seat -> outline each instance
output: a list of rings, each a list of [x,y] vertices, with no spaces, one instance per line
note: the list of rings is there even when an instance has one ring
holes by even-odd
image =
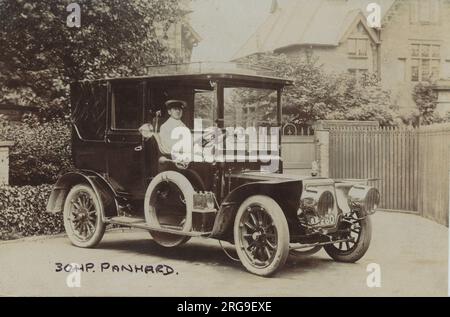
[[[146,152],[147,150],[147,155],[150,159],[150,176],[153,177],[162,172],[168,170],[172,170],[176,168],[176,166],[171,159],[171,154],[164,151],[161,142],[160,137],[158,133],[154,133],[147,141]]]
[[[148,142],[146,149],[147,153],[146,154],[150,159],[150,176],[154,177],[160,173],[166,171],[176,171],[182,174],[189,179],[197,190],[205,190],[205,185],[198,173],[194,170],[183,168],[175,163],[171,158],[171,154],[167,154],[163,152],[161,145],[160,137],[158,133],[154,133],[146,142]],[[211,169],[211,174],[213,169],[212,165],[208,167]]]

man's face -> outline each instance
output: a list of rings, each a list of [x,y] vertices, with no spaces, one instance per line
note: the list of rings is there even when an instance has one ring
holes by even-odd
[[[183,112],[182,108],[176,107],[169,109],[168,112],[170,116],[171,117],[176,120],[181,120],[183,113]]]

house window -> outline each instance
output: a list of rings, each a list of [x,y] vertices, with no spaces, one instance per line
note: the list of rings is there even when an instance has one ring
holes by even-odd
[[[439,19],[440,11],[440,0],[412,0],[410,3],[411,7],[410,8],[410,19],[411,23],[415,24],[419,23],[424,24],[434,24],[439,23],[440,17]]]
[[[413,59],[412,62],[412,69],[411,73],[412,79],[410,79],[414,82],[420,81],[419,80],[419,61],[421,61],[417,59]]]
[[[440,45],[430,44],[411,44],[411,80],[414,82],[439,79],[440,73]]]
[[[351,57],[361,57],[366,58],[368,53],[368,39],[354,38],[350,38],[348,41],[348,55]]]
[[[348,69],[348,71],[349,73],[358,77],[362,76],[368,73],[368,69],[361,69],[352,68]]]
[[[450,60],[447,60],[444,65],[444,69],[443,78],[448,79],[450,79]]]

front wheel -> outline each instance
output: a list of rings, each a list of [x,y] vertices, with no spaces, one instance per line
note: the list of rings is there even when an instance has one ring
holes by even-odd
[[[251,273],[262,276],[269,276],[273,274],[284,265],[289,253],[289,230],[286,218],[280,206],[272,198],[265,196],[252,196],[243,202],[237,213],[234,224],[234,239],[238,256],[245,268]]]
[[[66,198],[64,206],[63,216],[65,230],[71,243],[78,247],[87,248],[95,247],[101,240],[105,231],[105,225],[102,218],[102,203],[94,191],[90,186],[84,184],[80,184],[73,187],[69,192]]]
[[[362,212],[354,211],[345,217],[344,217],[347,233],[342,235],[339,239],[341,240],[352,239],[352,241],[342,242],[324,246],[324,248],[328,255],[336,261],[341,262],[352,263],[356,262],[364,256],[368,249],[370,244],[372,230],[370,216],[364,216]]]

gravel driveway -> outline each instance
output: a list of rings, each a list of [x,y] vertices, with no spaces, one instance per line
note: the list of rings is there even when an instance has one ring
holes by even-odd
[[[373,235],[371,247],[365,257],[356,264],[345,264],[333,262],[324,251],[304,259],[290,259],[284,269],[273,278],[263,278],[247,273],[239,263],[228,259],[216,240],[196,239],[177,249],[162,249],[152,242],[147,232],[126,229],[107,233],[97,249],[81,249],[71,246],[66,237],[29,239],[0,243],[0,295],[15,296],[448,296],[448,228],[414,215],[379,212],[373,218]],[[85,272],[79,274],[80,287],[69,288],[65,282],[69,273],[64,272],[64,266],[71,263],[83,264]],[[367,268],[373,262],[381,267],[381,288],[369,288],[366,282],[368,275]],[[227,244],[226,248],[234,255],[233,247]]]

